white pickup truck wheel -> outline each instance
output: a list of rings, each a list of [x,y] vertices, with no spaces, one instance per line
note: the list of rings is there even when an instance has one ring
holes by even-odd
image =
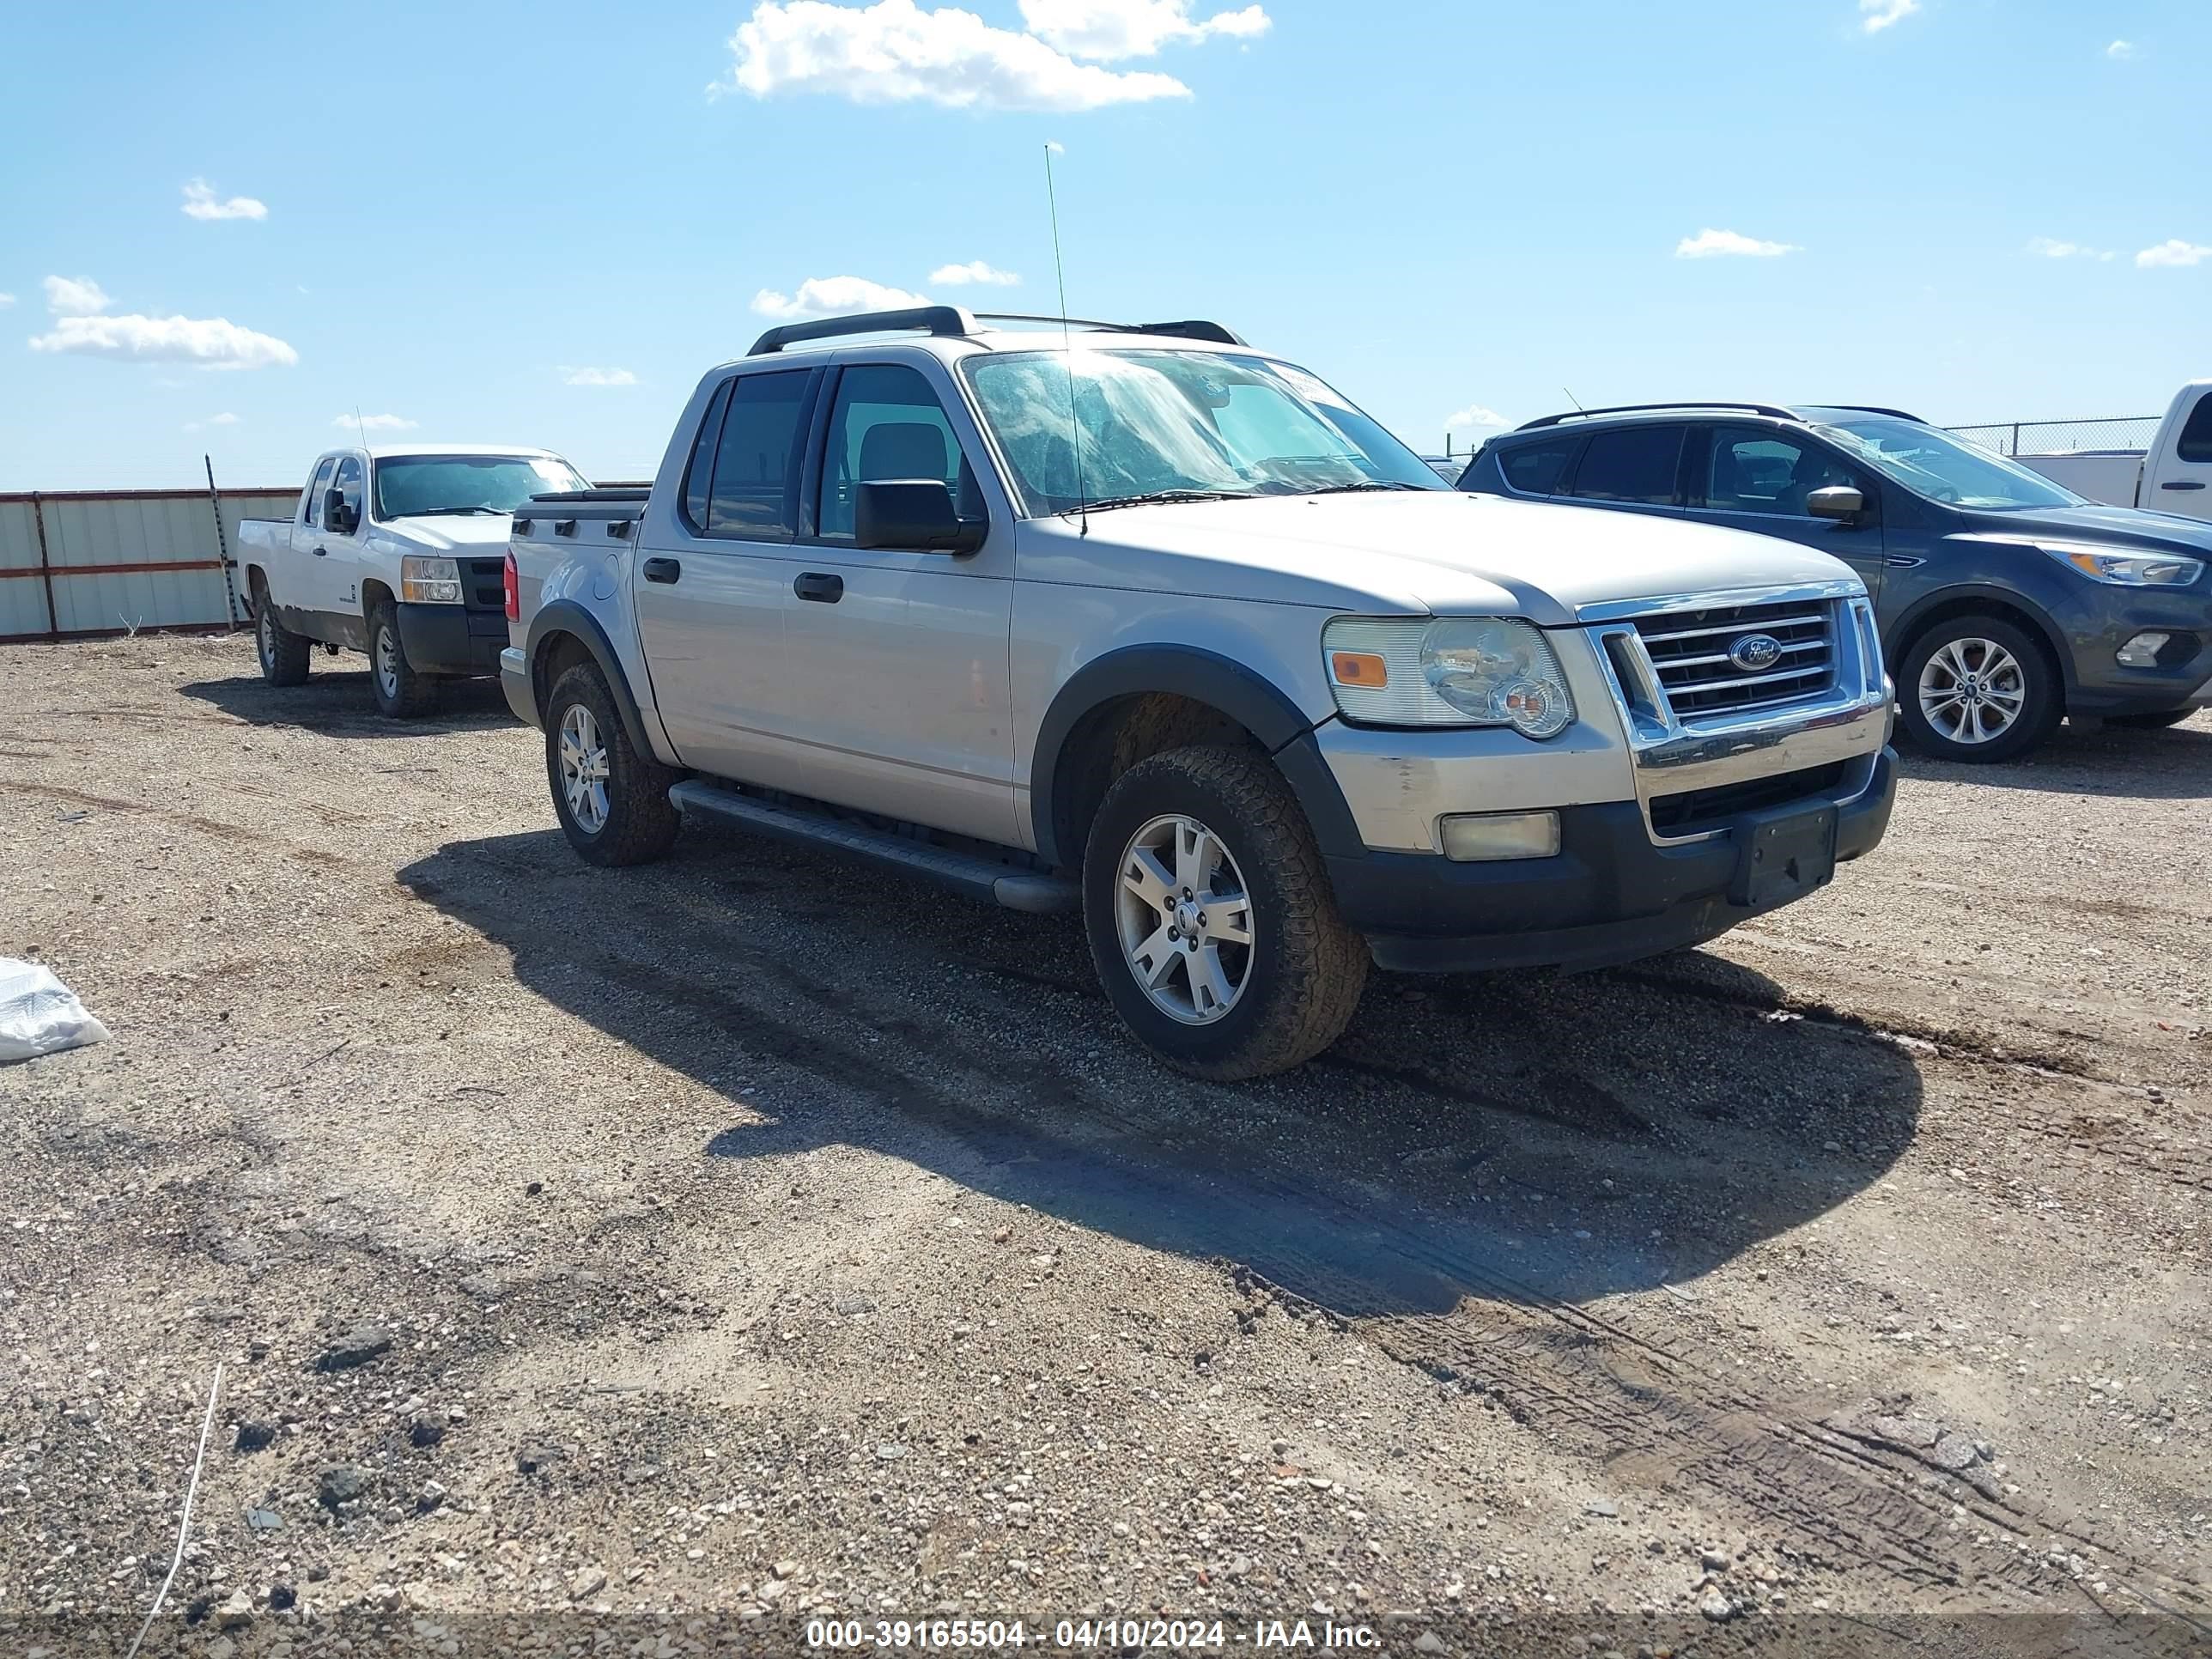
[[[254,588],[256,648],[260,670],[264,681],[272,686],[292,687],[304,684],[308,677],[313,641],[286,629],[277,618],[264,585],[257,581]]]
[[[1239,749],[1194,745],[1156,756],[1133,767],[1107,792],[1089,838],[1083,874],[1085,921],[1097,973],[1119,1014],[1143,1043],[1182,1071],[1218,1081],[1271,1075],[1302,1063],[1337,1040],[1356,1010],[1370,961],[1364,942],[1339,916],[1319,849],[1290,788],[1266,756]]]
[[[400,634],[395,609],[387,602],[376,606],[369,617],[369,653],[373,697],[379,712],[392,719],[419,717],[434,711],[439,699],[439,684],[434,678],[417,672],[409,661]]]
[[[580,855],[601,866],[619,866],[649,862],[664,855],[676,839],[681,819],[667,793],[678,775],[632,744],[610,690],[596,665],[585,663],[561,674],[547,700],[544,720],[549,785],[563,832]]]

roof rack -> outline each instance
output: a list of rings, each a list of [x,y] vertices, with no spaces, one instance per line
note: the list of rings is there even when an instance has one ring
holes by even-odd
[[[772,354],[796,343],[854,334],[920,329],[934,336],[963,337],[975,332],[974,315],[957,307],[933,305],[849,315],[780,325],[768,330],[756,340],[747,356]]]
[[[1554,426],[1579,419],[1626,413],[1687,410],[1718,410],[1746,411],[1778,418],[1799,419],[1795,411],[1781,406],[1761,403],[1701,400],[1630,404],[1572,410],[1541,417],[1525,423],[1516,430],[1526,430]]]
[[[978,334],[979,315],[954,306],[933,305],[848,315],[776,326],[761,335],[746,355],[771,355],[793,344],[860,334],[915,330],[939,337],[966,337]],[[981,319],[1074,325],[1104,331],[1162,336],[1241,346],[1249,343],[1222,325],[1200,319],[1133,324],[1024,313],[981,313]]]
[[[979,320],[1065,325],[1110,332],[1140,334],[1186,338],[1215,343],[1244,346],[1249,343],[1224,325],[1206,319],[1186,319],[1144,323],[1120,323],[1096,319],[1033,313],[976,313]]]
[[[1923,418],[1901,410],[1884,406],[1837,404],[1814,405],[1892,416],[1922,424],[1928,424]]]

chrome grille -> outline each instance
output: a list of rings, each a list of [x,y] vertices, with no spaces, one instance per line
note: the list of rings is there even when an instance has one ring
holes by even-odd
[[[1835,607],[1827,600],[1729,605],[1639,617],[1633,623],[1677,719],[1756,710],[1826,692],[1835,684]],[[1760,635],[1774,641],[1778,648],[1770,662],[1748,666],[1730,651]]]

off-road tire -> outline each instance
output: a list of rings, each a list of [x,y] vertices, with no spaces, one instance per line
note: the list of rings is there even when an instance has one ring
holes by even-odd
[[[372,697],[380,714],[392,719],[420,718],[434,712],[440,699],[440,681],[416,671],[407,658],[395,607],[387,600],[376,604],[368,617],[368,649]]]
[[[1899,730],[1915,750],[1931,758],[1971,764],[1991,764],[2013,760],[2045,744],[2064,716],[2064,682],[2060,668],[2044,641],[2010,622],[1990,615],[1963,615],[1940,621],[1915,639],[1900,664],[1896,678],[1899,714]],[[2010,728],[1981,743],[1963,743],[1949,738],[1931,726],[1920,707],[1919,682],[1930,658],[1954,641],[1985,639],[2004,648],[2020,665],[2027,697]]]
[[[1085,921],[1096,968],[1110,1001],[1138,1041],[1176,1069],[1206,1079],[1233,1082],[1291,1070],[1328,1048],[1343,1032],[1357,1010],[1371,960],[1364,939],[1342,920],[1314,836],[1290,787],[1268,757],[1251,750],[1194,744],[1140,761],[1116,780],[1100,805],[1088,838],[1082,872]],[[1186,1024],[1158,1008],[1138,981],[1123,949],[1117,918],[1121,860],[1133,836],[1151,820],[1165,814],[1186,814],[1218,836],[1242,873],[1252,908],[1254,941],[1248,979],[1230,1010],[1210,1024]]]
[[[2108,726],[2130,730],[2157,730],[2170,727],[2185,720],[2198,711],[2193,706],[2174,709],[2107,716],[2106,722]]]
[[[607,868],[653,862],[665,854],[677,838],[682,818],[668,793],[680,775],[634,745],[605,679],[595,663],[573,665],[556,681],[544,708],[545,758],[550,791],[564,833],[576,853],[590,862]],[[595,832],[584,827],[572,815],[564,788],[560,752],[562,724],[568,708],[578,704],[588,711],[606,750],[607,817]]]
[[[277,617],[264,583],[257,577],[253,588],[256,647],[260,670],[265,683],[275,687],[295,687],[305,683],[309,674],[313,641],[286,629]]]

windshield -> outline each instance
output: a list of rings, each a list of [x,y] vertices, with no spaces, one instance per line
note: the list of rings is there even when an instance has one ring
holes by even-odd
[[[2051,508],[2081,504],[2083,499],[2039,474],[1934,428],[1912,422],[1878,417],[1849,420],[1824,425],[1821,431],[1911,491],[1942,503],[1985,509]]]
[[[441,514],[509,514],[538,493],[587,489],[591,485],[566,462],[552,457],[481,455],[422,455],[380,458],[375,464],[376,518],[382,520]]]
[[[962,365],[980,409],[1033,514],[1133,500],[1244,497],[1352,489],[1444,489],[1443,483],[1416,455],[1331,388],[1300,368],[1255,357],[1197,351],[1099,349],[1079,345],[1071,351],[998,354],[966,359]]]

